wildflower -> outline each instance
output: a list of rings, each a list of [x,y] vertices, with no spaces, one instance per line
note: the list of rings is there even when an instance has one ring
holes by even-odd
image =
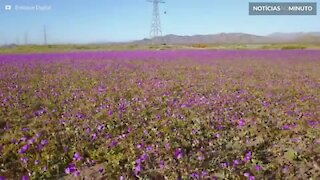
[[[163,169],[165,166],[164,161],[162,159],[159,164],[160,169]]]
[[[88,126],[86,129],[86,133],[88,134],[92,131],[91,130]]]
[[[38,150],[39,151],[43,151],[41,150],[45,147],[41,144],[39,144],[37,148]]]
[[[99,168],[99,172],[102,174],[104,172],[104,168]]]
[[[35,165],[38,165],[40,162],[40,160],[36,160],[35,163]]]
[[[135,175],[136,175],[140,172],[142,171],[142,167],[141,162],[139,159],[136,164],[135,168],[134,172],[135,170]]]
[[[148,157],[149,156],[145,153],[141,155],[140,159],[143,161],[145,161]]]
[[[74,155],[73,160],[76,161],[81,161],[83,159],[80,154],[81,153],[76,152]]]
[[[208,176],[208,172],[206,171],[202,171],[202,175],[201,173],[202,177],[204,177]]]
[[[44,146],[48,144],[48,140],[42,140],[41,142],[41,146],[42,145]]]
[[[245,125],[245,120],[244,119],[240,119],[238,122],[238,126],[240,127],[244,127]]]
[[[139,149],[141,149],[145,146],[142,144],[138,144],[137,147]]]
[[[77,118],[81,119],[85,117],[85,115],[79,112],[77,114]]]
[[[95,133],[93,134],[92,135],[92,140],[96,140],[97,138],[97,134]]]
[[[99,124],[98,129],[99,132],[103,130],[104,128],[105,130],[105,125],[100,125]]]
[[[251,174],[247,172],[245,173],[244,174],[245,177],[249,177],[250,175]]]
[[[70,174],[76,171],[77,170],[74,163],[70,164],[65,170],[65,173],[68,174]]]
[[[225,162],[223,163],[221,163],[221,165],[223,168],[227,168],[229,165],[229,163]]]
[[[112,148],[118,145],[118,142],[115,140],[113,140],[110,144],[111,149]]]
[[[152,146],[148,146],[146,149],[148,153],[149,152],[153,150],[153,147]]]
[[[28,150],[30,146],[31,145],[27,144],[25,145],[20,149],[19,153],[22,154],[26,153]]]
[[[220,138],[222,136],[220,134],[216,134],[215,136],[216,138]]]
[[[199,161],[201,161],[205,159],[206,158],[202,155],[199,155],[198,158]]]
[[[23,136],[20,140],[23,142],[25,142],[27,139],[27,137]]]
[[[0,180],[5,180],[7,179],[3,176],[0,176]]]
[[[178,148],[175,152],[175,156],[177,159],[181,159],[183,157],[183,153],[181,148]]]
[[[22,178],[22,180],[29,180],[30,179],[28,175],[24,175]]]
[[[197,172],[193,172],[191,175],[192,178],[194,179],[198,179],[199,178],[199,174]]]
[[[244,158],[244,162],[247,162],[251,160],[252,158],[252,153],[253,152],[249,151]]]
[[[73,172],[73,176],[76,177],[80,176],[80,172],[81,171],[77,170]]]
[[[255,166],[256,171],[261,171],[262,170],[262,166],[258,165]]]
[[[32,138],[28,140],[28,144],[31,145],[35,142],[35,138]]]
[[[24,164],[27,164],[29,159],[27,158],[29,157],[24,157],[20,159]]]
[[[240,164],[242,162],[240,161],[236,159],[236,160],[233,161],[233,165],[236,166]]]

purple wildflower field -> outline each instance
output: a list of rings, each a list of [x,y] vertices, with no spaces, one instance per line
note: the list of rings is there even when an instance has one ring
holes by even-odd
[[[316,179],[320,177],[320,51],[312,50],[168,50],[164,51],[136,51],[80,52],[37,54],[4,54],[0,56],[0,179],[56,179],[60,178],[129,179]],[[87,168],[95,170],[88,173]]]

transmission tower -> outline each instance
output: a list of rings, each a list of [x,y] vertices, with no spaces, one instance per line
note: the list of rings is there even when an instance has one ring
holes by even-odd
[[[146,0],[149,2],[153,3],[153,10],[152,21],[150,33],[150,38],[154,40],[158,38],[156,37],[161,37],[162,35],[161,25],[159,9],[159,3],[166,3],[162,0]]]

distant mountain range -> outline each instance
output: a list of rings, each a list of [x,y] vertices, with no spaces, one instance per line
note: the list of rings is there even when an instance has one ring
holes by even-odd
[[[161,42],[167,44],[226,44],[254,44],[277,43],[320,43],[320,32],[311,32],[309,33],[275,33],[265,36],[261,36],[252,34],[240,33],[224,33],[208,35],[200,35],[186,36],[172,35],[174,34],[167,35],[153,39],[145,39],[132,42],[135,44],[149,44],[153,41],[157,42]]]

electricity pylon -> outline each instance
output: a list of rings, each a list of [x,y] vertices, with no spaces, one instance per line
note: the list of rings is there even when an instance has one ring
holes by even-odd
[[[152,2],[153,4],[153,8],[152,21],[150,33],[150,37],[152,40],[156,40],[158,38],[162,36],[162,32],[161,25],[159,9],[159,3],[166,3],[162,0],[147,0],[148,2]]]

